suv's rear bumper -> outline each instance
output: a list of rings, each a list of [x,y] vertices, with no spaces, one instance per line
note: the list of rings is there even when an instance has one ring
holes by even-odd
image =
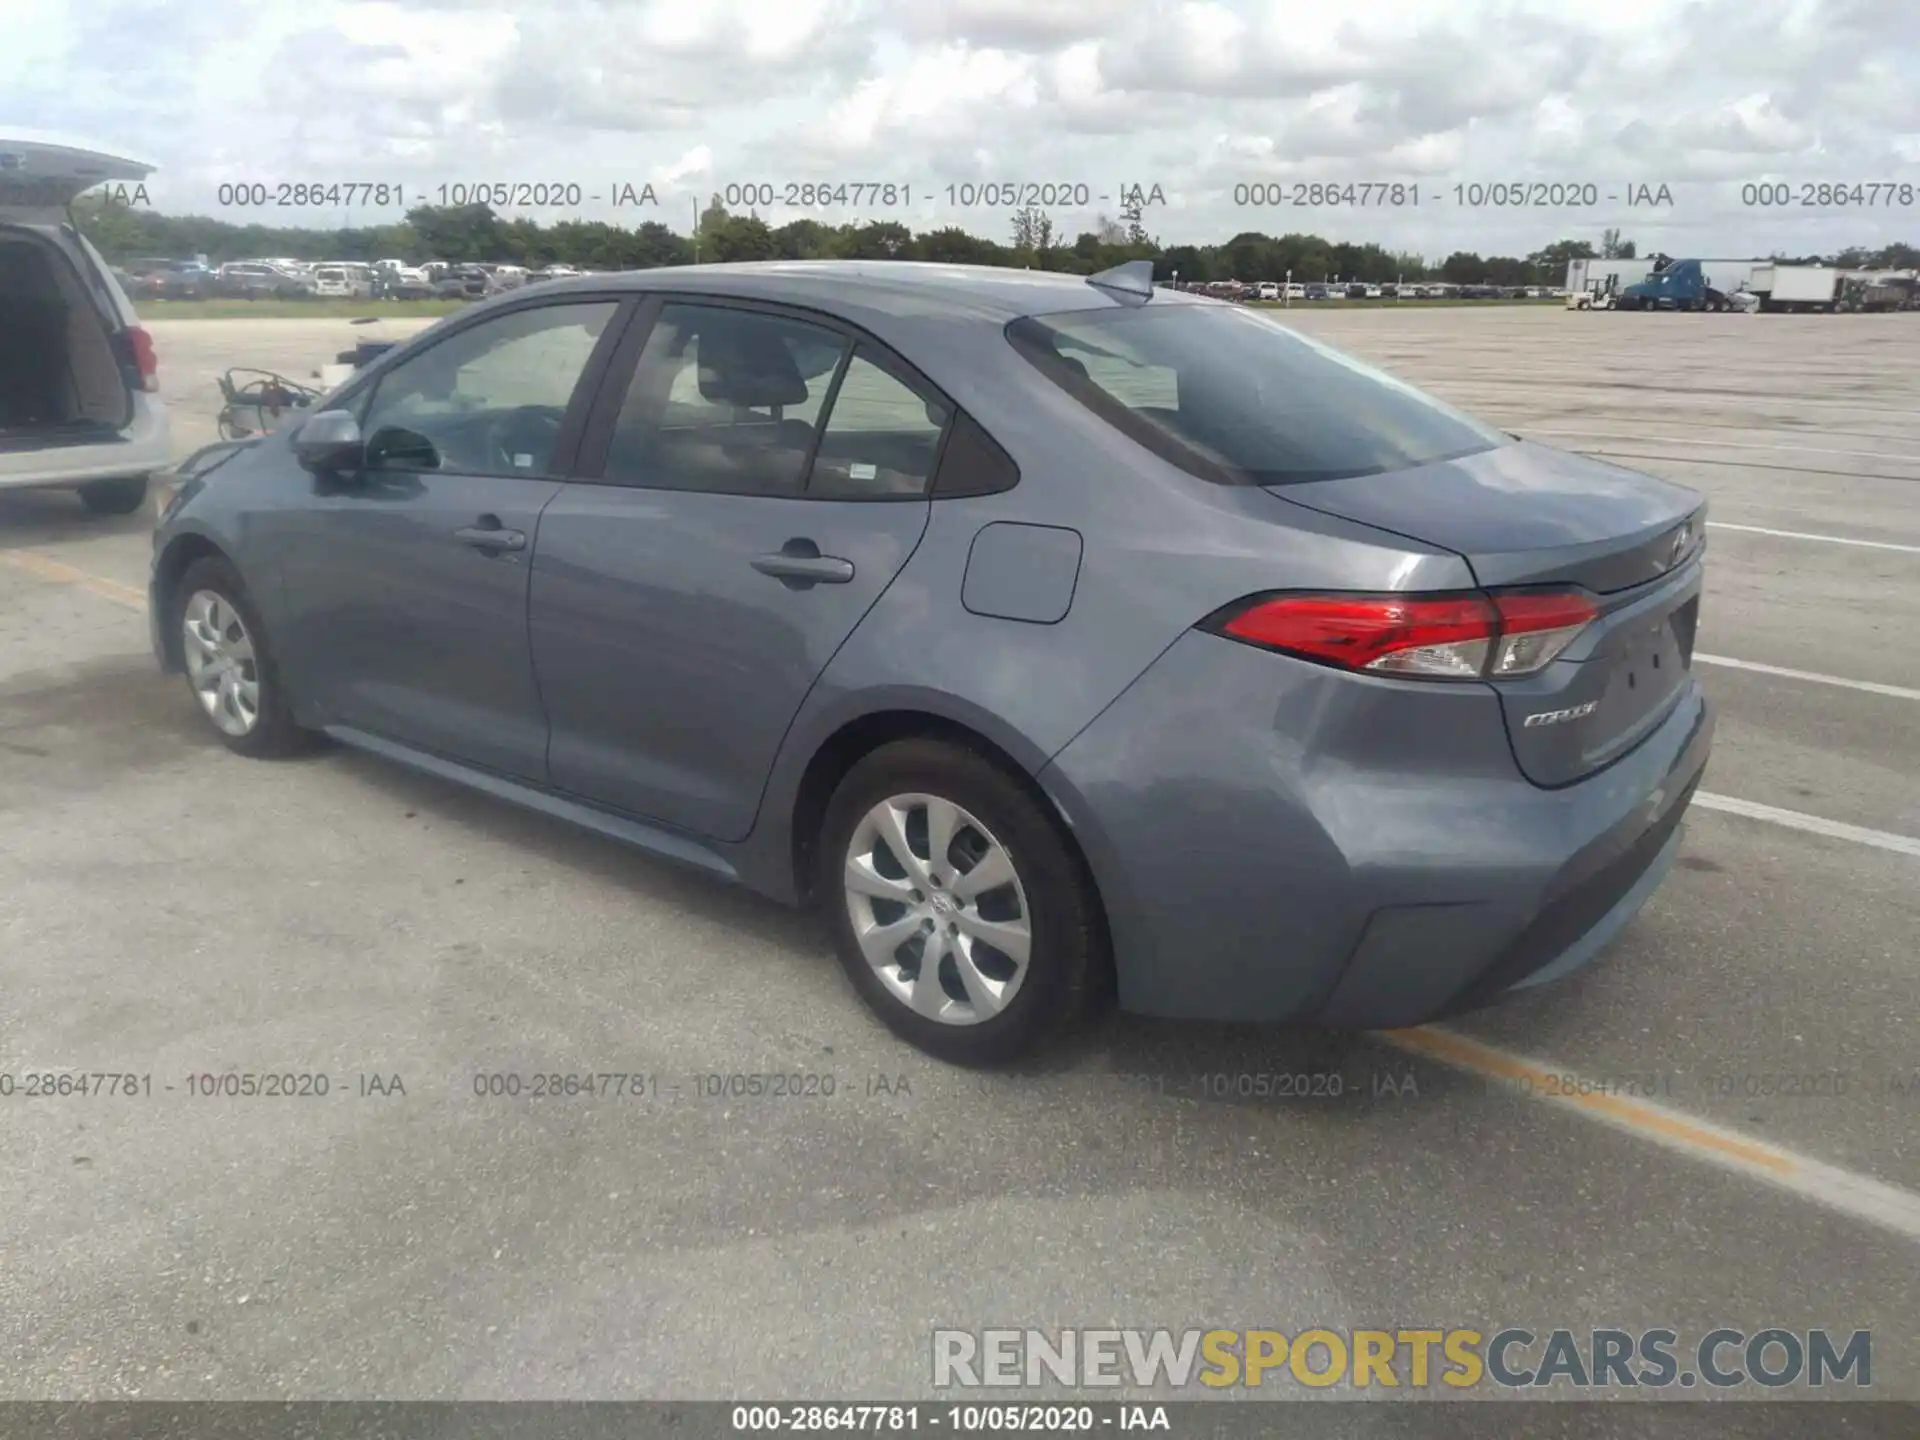
[[[142,392],[133,397],[133,417],[114,440],[102,443],[53,446],[15,450],[0,449],[0,489],[69,486],[97,479],[150,474],[165,468],[171,461],[170,422],[166,406],[153,395]]]
[[[1635,749],[1580,783],[1546,791],[1518,773],[1493,688],[1362,678],[1198,633],[1184,637],[1040,774],[1082,843],[1109,914],[1122,1006],[1142,1013],[1222,1020],[1308,1020],[1348,1029],[1411,1025],[1568,972],[1596,956],[1642,906],[1673,860],[1678,825],[1712,746],[1713,710],[1691,680],[1663,722]]]

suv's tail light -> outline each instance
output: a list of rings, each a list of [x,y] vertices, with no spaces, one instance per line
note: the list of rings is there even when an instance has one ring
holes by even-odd
[[[137,325],[126,327],[121,333],[122,363],[131,373],[128,380],[143,392],[154,393],[159,390],[157,375],[157,358],[150,333],[142,327]]]
[[[1207,627],[1225,636],[1313,661],[1352,670],[1408,677],[1470,680],[1518,676],[1537,672],[1556,658],[1599,613],[1593,600],[1579,591],[1447,595],[1280,595],[1254,598],[1215,617]]]

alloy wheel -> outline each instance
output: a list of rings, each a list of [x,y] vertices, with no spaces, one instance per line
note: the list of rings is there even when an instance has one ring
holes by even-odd
[[[916,1014],[949,1026],[974,1025],[1002,1013],[1026,981],[1032,945],[1030,914],[1023,885],[1007,849],[978,818],[953,802],[928,794],[902,794],[875,804],[854,828],[843,867],[846,901],[859,949],[890,994]]]
[[[228,736],[245,737],[259,721],[260,683],[254,643],[232,601],[212,590],[195,591],[184,608],[182,624],[183,654],[188,678],[204,710],[216,726]]]

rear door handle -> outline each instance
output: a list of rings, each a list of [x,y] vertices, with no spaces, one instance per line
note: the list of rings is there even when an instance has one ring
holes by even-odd
[[[757,556],[750,562],[756,571],[780,579],[792,588],[804,588],[816,583],[843,584],[854,579],[855,569],[852,563],[844,558],[822,555],[813,541],[797,539],[789,541],[779,552]]]
[[[475,548],[485,551],[520,551],[526,548],[527,538],[524,532],[509,529],[474,526],[461,528],[454,531],[454,538]]]

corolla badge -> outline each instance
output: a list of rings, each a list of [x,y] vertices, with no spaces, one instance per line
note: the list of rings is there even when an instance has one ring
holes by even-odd
[[[1682,525],[1674,534],[1667,557],[1667,568],[1671,568],[1679,563],[1692,548],[1694,533],[1692,523],[1688,522]]]
[[[1594,700],[1574,707],[1537,713],[1526,717],[1523,723],[1523,728],[1531,728],[1561,723],[1581,718],[1594,712],[1599,707],[1600,701]]]

